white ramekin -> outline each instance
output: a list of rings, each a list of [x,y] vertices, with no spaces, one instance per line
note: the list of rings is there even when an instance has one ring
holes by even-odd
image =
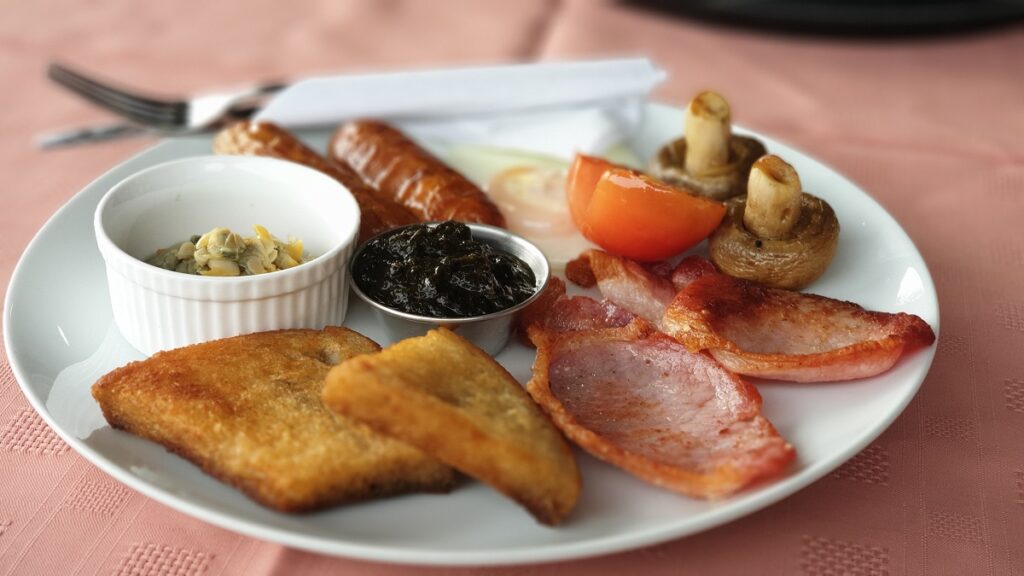
[[[294,163],[263,157],[200,156],[164,163],[136,173],[111,188],[97,206],[94,221],[97,244],[105,262],[114,321],[127,341],[145,354],[239,334],[286,328],[316,328],[342,324],[347,309],[348,283],[346,266],[352,252],[359,225],[359,207],[345,186],[322,173]],[[290,234],[302,240],[311,260],[291,269],[245,277],[207,277],[168,271],[143,262],[157,250],[222,225],[250,237],[256,223],[284,240]]]

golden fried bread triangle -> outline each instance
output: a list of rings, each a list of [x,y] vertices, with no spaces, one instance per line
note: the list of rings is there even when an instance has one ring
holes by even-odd
[[[401,341],[378,354],[352,358],[329,371],[323,391],[324,404],[337,413],[362,421],[378,432],[403,441],[488,484],[525,506],[540,522],[551,525],[559,523],[574,507],[580,494],[580,476],[572,450],[556,428],[510,374],[491,357],[451,331],[441,328],[422,336]]]
[[[375,433],[362,424],[330,413],[319,400],[324,379],[331,367],[346,359],[380,350],[374,342],[349,329],[329,327],[321,331],[296,329],[251,334],[198,344],[155,354],[151,358],[116,369],[96,382],[91,390],[111,426],[159,443],[270,508],[290,512],[311,511],[345,502],[411,491],[448,492],[457,478],[453,469],[405,444]]]

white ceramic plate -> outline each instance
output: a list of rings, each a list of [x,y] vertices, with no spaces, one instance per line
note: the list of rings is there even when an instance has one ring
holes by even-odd
[[[610,466],[581,455],[584,489],[580,503],[563,527],[543,528],[518,506],[479,483],[468,483],[449,495],[412,495],[353,505],[311,515],[289,516],[264,509],[161,447],[108,428],[88,392],[93,381],[106,371],[138,357],[113,327],[102,262],[93,239],[92,216],[98,200],[109,187],[131,173],[166,160],[210,152],[208,136],[165,141],[111,170],[80,192],[49,220],[26,250],[11,280],[4,311],[5,343],[14,373],[34,408],[76,451],[121,482],[171,507],[224,528],[287,545],[324,553],[400,563],[459,565],[510,564],[577,558],[641,547],[705,530],[761,509],[805,487],[860,451],[893,421],[913,397],[931,365],[935,347],[916,352],[879,377],[860,381],[819,385],[773,383],[760,384],[765,414],[797,449],[798,460],[784,477],[715,504],[692,500],[650,486]],[[865,193],[833,171],[801,153],[766,138],[768,149],[787,159],[798,169],[806,189],[827,199],[837,211],[843,231],[832,267],[809,291],[860,303],[873,310],[916,313],[937,330],[940,315],[933,283],[922,257],[896,221]],[[681,110],[652,104],[632,145],[639,158],[649,158],[660,144],[676,136],[682,124]],[[528,379],[533,352],[513,343],[498,358],[522,383]],[[384,337],[365,308],[355,299],[346,324],[384,344]],[[312,144],[322,145],[326,134],[303,134]]]

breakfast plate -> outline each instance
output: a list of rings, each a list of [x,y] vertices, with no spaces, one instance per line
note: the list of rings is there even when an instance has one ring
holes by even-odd
[[[890,371],[869,379],[829,384],[757,383],[764,400],[763,413],[797,449],[796,461],[784,475],[716,503],[693,500],[652,486],[579,452],[584,491],[575,512],[558,528],[543,527],[512,502],[480,483],[466,482],[448,495],[410,495],[344,506],[316,514],[286,515],[263,508],[159,446],[108,427],[88,390],[102,373],[143,356],[128,345],[113,324],[102,259],[93,236],[93,213],[101,197],[113,184],[144,168],[170,160],[209,153],[211,141],[206,135],[164,141],[111,170],[78,193],[45,224],[26,250],[13,275],[4,309],[4,340],[12,368],[28,400],[48,424],[77,452],[119,481],[168,506],[221,527],[266,540],[321,553],[400,563],[446,565],[494,565],[564,560],[628,550],[699,532],[754,512],[792,494],[831,471],[864,448],[893,422],[914,396],[931,366],[935,346],[905,356]],[[933,283],[923,259],[899,224],[870,196],[826,166],[770,138],[763,138],[769,150],[787,159],[798,171],[806,189],[832,203],[842,225],[839,247],[831,267],[808,291],[858,303],[869,309],[917,314],[938,332],[939,310]],[[636,157],[649,158],[662,143],[676,137],[682,125],[682,110],[651,103],[642,124],[628,143]],[[383,344],[389,343],[365,304],[352,298],[345,324]],[[534,351],[513,342],[497,358],[521,382],[528,380]],[[326,141],[327,132],[302,132],[301,137],[320,150]]]

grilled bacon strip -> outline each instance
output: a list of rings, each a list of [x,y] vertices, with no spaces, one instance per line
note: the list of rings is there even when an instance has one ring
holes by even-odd
[[[601,294],[617,305],[643,318],[653,325],[658,325],[666,309],[676,294],[676,290],[671,281],[652,272],[637,262],[598,250],[589,250],[584,252],[576,259],[567,264],[567,273],[571,281],[587,288],[596,283]]]
[[[763,378],[801,382],[837,381],[871,377],[890,369],[903,353],[933,344],[935,336],[930,326],[916,315],[868,311],[856,304],[815,295],[772,288],[720,274],[706,274],[687,284],[669,306],[661,324],[662,329],[692,350],[707,350],[715,359],[734,372]]]
[[[346,123],[335,132],[329,147],[329,155],[332,159],[349,165],[369,184],[377,189],[388,198],[404,206],[423,221],[454,220],[505,227],[505,220],[497,207],[479,188],[463,176],[446,165],[393,127],[378,121],[362,120]]]
[[[693,354],[676,341],[660,333],[639,318],[626,327],[558,333],[533,325],[529,335],[539,350],[527,390],[568,438],[596,457],[621,468],[650,483],[693,497],[712,499],[725,497],[759,480],[781,474],[795,457],[795,450],[760,413],[761,399],[757,390],[704,354]]]
[[[306,146],[287,130],[268,122],[239,122],[223,129],[215,137],[213,145],[214,153],[228,155],[248,155],[272,157],[295,162],[320,171],[338,180],[352,193],[360,208],[360,225],[359,242],[364,241],[377,234],[396,227],[419,222],[418,218],[404,207],[387,198],[382,197],[362,180],[347,164],[327,159]]]
[[[520,341],[525,345],[533,346],[528,335],[530,326],[537,326],[544,330],[552,332],[563,332],[604,328],[623,327],[633,321],[635,315],[607,300],[598,301],[584,296],[567,297],[565,283],[560,278],[553,276],[549,280],[540,297],[519,313],[516,326]]]
[[[690,257],[680,262],[666,279],[627,259],[599,251],[588,251],[580,257],[588,261],[599,290],[614,303],[646,319],[693,351],[706,351],[728,369],[743,375],[798,382],[827,382],[871,377],[890,369],[902,354],[933,344],[935,336],[929,325],[915,315],[869,311],[856,304],[820,296],[771,288],[718,273],[711,264],[702,258]],[[680,291],[673,297],[665,297],[668,284]]]

